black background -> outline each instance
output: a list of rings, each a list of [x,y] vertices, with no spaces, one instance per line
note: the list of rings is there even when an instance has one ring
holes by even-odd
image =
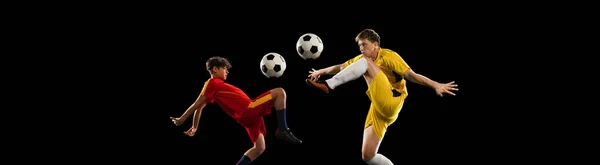
[[[575,130],[566,114],[572,110],[590,110],[575,103],[575,108],[560,104],[573,96],[560,93],[578,86],[563,86],[566,80],[562,69],[549,69],[541,64],[561,65],[548,60],[576,59],[570,56],[556,58],[549,55],[562,46],[539,48],[539,43],[554,42],[558,31],[547,32],[558,24],[552,16],[547,26],[532,26],[544,19],[535,11],[533,16],[524,16],[500,5],[500,10],[494,10],[495,5],[479,7],[463,4],[428,6],[392,5],[360,3],[358,8],[294,5],[303,9],[272,8],[262,9],[249,6],[258,4],[253,1],[247,4],[211,5],[204,3],[191,9],[163,4],[108,4],[65,10],[47,7],[50,12],[30,13],[31,19],[18,19],[24,24],[11,24],[24,32],[11,32],[19,37],[12,44],[32,43],[36,46],[17,47],[27,62],[23,67],[42,67],[32,72],[49,73],[40,77],[19,73],[19,80],[26,79],[24,88],[9,87],[21,94],[34,97],[25,107],[12,112],[34,112],[26,116],[14,116],[14,125],[29,124],[18,133],[27,133],[17,152],[32,154],[23,145],[32,145],[42,153],[57,159],[96,156],[92,161],[135,163],[153,163],[234,164],[251,145],[244,129],[213,103],[205,108],[196,137],[186,137],[183,133],[190,125],[192,119],[179,128],[170,123],[169,117],[181,115],[197,97],[204,82],[209,76],[204,67],[205,60],[214,55],[228,57],[233,65],[228,82],[239,87],[252,97],[276,87],[284,87],[288,94],[288,124],[305,144],[291,145],[274,138],[275,115],[265,117],[268,127],[267,150],[254,164],[364,164],[360,157],[364,119],[367,113],[369,102],[365,94],[366,84],[362,78],[339,87],[332,96],[324,96],[310,89],[304,82],[310,68],[321,68],[343,62],[359,53],[354,37],[365,28],[374,28],[382,37],[381,46],[398,52],[415,71],[439,82],[456,81],[460,89],[456,97],[437,97],[431,89],[408,82],[409,95],[397,121],[389,129],[379,151],[396,163],[424,164],[433,162],[471,164],[489,164],[517,160],[552,161],[574,150],[561,150],[562,146],[578,146],[565,139],[564,135],[580,138],[560,130]],[[295,42],[303,33],[315,33],[324,40],[325,50],[318,60],[302,60],[295,51]],[[282,78],[266,79],[260,72],[258,63],[267,52],[278,52],[286,58],[288,67]],[[58,158],[49,155],[74,144],[77,149]],[[27,69],[8,69],[13,74]],[[34,91],[20,91],[26,88]],[[43,91],[39,87],[52,90]]]

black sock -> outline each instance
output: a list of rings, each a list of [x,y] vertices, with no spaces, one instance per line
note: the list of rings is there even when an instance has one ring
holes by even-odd
[[[247,156],[245,155],[243,155],[239,161],[238,161],[236,165],[246,165],[250,164],[252,160]]]
[[[284,131],[288,129],[287,123],[286,120],[286,110],[285,108],[281,110],[276,110],[277,117],[278,121],[278,127],[280,131]]]

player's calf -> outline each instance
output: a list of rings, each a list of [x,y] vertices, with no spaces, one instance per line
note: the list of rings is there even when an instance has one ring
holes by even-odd
[[[361,58],[355,62],[345,68],[331,78],[324,81],[316,81],[308,79],[306,81],[308,85],[312,87],[320,90],[327,94],[334,89],[339,86],[348,82],[356,79],[362,76],[368,71],[369,65],[366,58]]]
[[[282,139],[294,144],[300,144],[303,142],[302,141],[293,135],[289,129],[287,124],[286,107],[286,93],[284,89],[282,88],[276,88],[271,90],[271,94],[274,100],[274,107],[276,111],[277,118],[278,124],[278,128],[276,132],[276,136],[280,139]]]
[[[265,136],[261,133],[260,133],[257,139],[254,143],[254,146],[245,153],[238,161],[236,165],[247,165],[249,164],[264,152],[266,148],[264,137]]]

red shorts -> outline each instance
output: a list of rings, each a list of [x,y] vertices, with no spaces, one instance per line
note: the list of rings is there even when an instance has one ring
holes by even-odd
[[[252,102],[248,105],[248,109],[237,119],[238,123],[242,125],[246,130],[252,142],[255,143],[260,133],[264,136],[266,135],[266,128],[264,122],[263,116],[271,114],[272,111],[271,108],[273,105],[273,101],[270,90],[253,99]]]

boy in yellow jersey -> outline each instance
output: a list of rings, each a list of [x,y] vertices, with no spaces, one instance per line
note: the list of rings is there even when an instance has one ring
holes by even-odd
[[[380,143],[384,136],[388,126],[395,122],[406,98],[408,94],[406,88],[406,79],[412,82],[431,87],[441,97],[444,93],[455,95],[452,91],[458,91],[457,85],[453,82],[443,84],[432,80],[420,74],[414,72],[400,56],[394,51],[380,47],[380,37],[373,29],[365,29],[357,35],[355,39],[360,48],[361,54],[341,64],[336,65],[323,69],[310,71],[309,77],[306,81],[308,85],[321,91],[328,93],[340,85],[358,78],[362,76],[366,80],[368,87],[366,93],[371,101],[370,108],[365,122],[363,140],[362,153],[362,157],[364,161],[371,165],[384,165],[393,164],[389,159],[382,155],[377,153]],[[322,74],[335,74],[332,78],[325,80],[317,80]]]

